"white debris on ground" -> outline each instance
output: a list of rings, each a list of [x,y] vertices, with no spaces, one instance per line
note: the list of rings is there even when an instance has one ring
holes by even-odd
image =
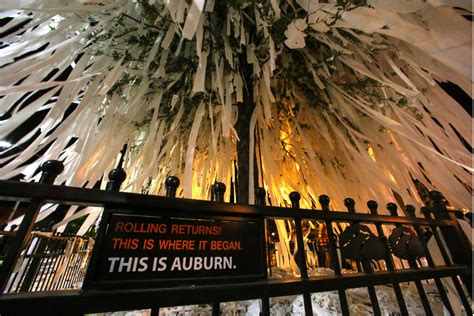
[[[209,305],[189,305],[187,306],[170,307],[164,308],[160,308],[159,315],[162,316],[204,316],[211,315],[212,313],[212,307]]]
[[[285,316],[289,315],[300,316],[305,315],[304,310],[303,295],[296,296],[274,297],[270,299],[270,315],[275,316]],[[329,316],[342,315],[337,291],[315,293],[311,295],[313,314],[320,316]],[[358,316],[373,315],[369,294],[367,288],[346,289],[346,294],[351,316]],[[260,300],[247,300],[246,301],[226,302],[220,304],[221,315],[238,316],[258,316],[260,311]],[[375,287],[382,314],[387,316],[400,314],[395,292],[389,284]],[[205,316],[213,314],[211,305],[189,305],[183,306],[160,308],[159,316]],[[424,310],[414,282],[400,284],[405,301],[410,315],[424,315]],[[434,315],[444,315],[444,308],[433,280],[429,283],[422,282]],[[150,309],[138,311],[120,312],[100,314],[89,314],[93,316],[150,316]],[[308,270],[309,276],[329,276],[335,273],[330,269],[322,268]],[[272,268],[272,278],[284,278],[289,273],[281,269]]]

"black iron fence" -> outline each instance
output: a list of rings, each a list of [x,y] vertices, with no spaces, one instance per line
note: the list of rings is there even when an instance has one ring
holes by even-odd
[[[28,242],[24,250],[21,254],[4,290],[5,293],[51,291],[81,288],[87,266],[94,242],[94,240],[80,236],[65,235],[60,233],[42,232],[32,232]],[[9,242],[14,235],[10,232],[0,232],[0,237],[2,241],[0,251],[6,253],[8,249]]]
[[[265,192],[261,188],[256,192],[258,206],[223,203],[224,184],[214,186],[215,202],[173,198],[180,181],[173,177],[167,180],[167,197],[162,197],[118,192],[126,174],[120,168],[111,171],[106,191],[51,185],[63,168],[56,162],[48,162],[42,166],[43,176],[40,183],[25,183],[0,181],[0,197],[4,200],[30,202],[21,224],[15,232],[7,234],[9,239],[0,270],[0,280],[3,294],[0,298],[0,313],[4,315],[36,311],[40,314],[59,315],[151,308],[154,314],[162,307],[190,304],[212,304],[213,315],[218,315],[221,302],[251,299],[261,299],[261,314],[270,315],[269,298],[288,295],[303,295],[305,314],[312,315],[311,293],[337,291],[342,315],[350,315],[346,293],[348,289],[364,287],[368,290],[374,315],[382,314],[376,286],[389,284],[395,293],[400,313],[404,315],[409,313],[402,288],[406,282],[413,282],[426,314],[433,313],[424,285],[428,282],[436,287],[439,297],[448,312],[455,314],[446,280],[453,285],[454,291],[468,315],[472,314],[472,248],[458,222],[459,211],[447,211],[439,192],[431,192],[432,205],[420,210],[423,218],[416,217],[415,207],[407,206],[404,211],[407,216],[399,216],[395,203],[386,204],[391,215],[378,215],[376,201],[367,202],[369,213],[358,213],[353,199],[344,200],[348,212],[331,212],[329,196],[319,196],[321,210],[299,209],[300,196],[296,191],[289,195],[294,209],[264,206]],[[149,280],[136,280],[127,276],[123,281],[115,279],[103,279],[103,255],[113,250],[110,243],[114,241],[113,228],[121,218],[153,218],[157,226],[177,222],[187,223],[192,220],[204,223],[213,222],[216,227],[235,222],[257,225],[256,233],[261,241],[254,247],[259,256],[246,258],[249,264],[261,262],[261,270],[247,276],[215,277],[181,280],[171,279],[164,283],[158,276]],[[45,203],[105,207],[82,290],[57,291],[66,288],[73,288],[83,280],[90,247],[88,239],[32,234],[32,228],[41,206]],[[268,232],[275,220],[290,220],[294,234],[291,249],[300,274],[298,278],[274,279],[270,277],[275,254],[275,241]],[[307,270],[312,263],[308,251],[313,252],[319,261],[333,270],[334,275],[312,276]],[[312,246],[307,233],[307,226],[324,227],[325,238]],[[430,236],[442,258],[435,258],[427,244]],[[67,243],[81,242],[74,251],[67,251]],[[131,262],[122,263],[125,270],[133,264]],[[120,259],[104,258],[115,263]],[[353,273],[344,273],[348,268]]]

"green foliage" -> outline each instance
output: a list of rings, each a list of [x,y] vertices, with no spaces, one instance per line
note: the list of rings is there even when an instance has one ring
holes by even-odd
[[[85,215],[69,222],[66,226],[63,233],[66,234],[77,234],[78,231],[86,219],[87,219],[88,215]]]

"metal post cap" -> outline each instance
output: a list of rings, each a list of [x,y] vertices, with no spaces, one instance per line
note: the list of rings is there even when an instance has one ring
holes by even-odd
[[[298,192],[294,191],[289,194],[289,197],[292,203],[292,207],[295,208],[299,208],[299,202],[301,198],[301,196]]]
[[[416,217],[415,212],[416,212],[416,208],[412,205],[406,205],[405,208],[405,212],[411,217]]]
[[[111,170],[108,175],[109,182],[110,181],[121,183],[126,179],[126,174],[124,170],[120,168],[116,168],[116,169]]]
[[[438,191],[430,191],[429,194],[430,199],[437,204],[442,204],[442,201],[446,198]]]
[[[216,182],[213,186],[213,189],[216,194],[219,193],[225,193],[226,189],[226,187],[224,183],[220,182]]]
[[[344,198],[344,204],[346,207],[348,211],[348,212],[352,213],[355,212],[355,203],[354,199],[350,198],[346,198],[345,200]]]
[[[429,209],[426,207],[421,207],[420,210],[421,213],[425,215],[429,214]]]
[[[179,187],[180,183],[180,181],[178,177],[174,176],[168,176],[165,181],[165,184],[166,188],[170,188],[175,189]]]
[[[48,175],[52,175],[56,176],[60,174],[64,169],[64,167],[63,163],[57,160],[48,160],[42,164],[40,168],[43,173],[47,173]]]
[[[259,187],[255,189],[255,193],[256,197],[263,198],[265,198],[266,194],[266,190],[262,187]]]
[[[255,194],[256,198],[255,203],[256,201],[256,205],[263,206],[265,206],[266,202],[265,204],[266,191],[263,187],[259,187],[255,189]]]
[[[377,215],[377,213],[378,203],[374,200],[370,200],[367,202],[367,206],[369,209],[371,214],[373,215]]]
[[[294,191],[289,194],[289,197],[292,202],[294,201],[298,202],[299,200],[300,202],[301,196],[298,192]]]
[[[326,195],[320,195],[318,198],[318,200],[321,205],[323,210],[327,210],[329,209],[330,197]]]
[[[389,202],[391,203],[387,203],[386,207],[389,212],[390,212],[391,216],[398,216],[397,209],[398,209],[397,204]]]

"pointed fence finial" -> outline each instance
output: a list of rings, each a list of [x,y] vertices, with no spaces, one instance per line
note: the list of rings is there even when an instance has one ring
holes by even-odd
[[[120,152],[121,155],[118,163],[117,168],[119,169],[123,168],[124,158],[125,160],[125,154],[127,150],[127,144],[125,143],[121,151]]]
[[[106,190],[111,191],[120,191],[120,187],[121,185],[125,180],[127,175],[123,169],[123,167],[124,159],[127,148],[127,144],[125,144],[120,152],[120,158],[116,168],[115,168],[109,172],[108,177],[109,180],[106,186]]]

